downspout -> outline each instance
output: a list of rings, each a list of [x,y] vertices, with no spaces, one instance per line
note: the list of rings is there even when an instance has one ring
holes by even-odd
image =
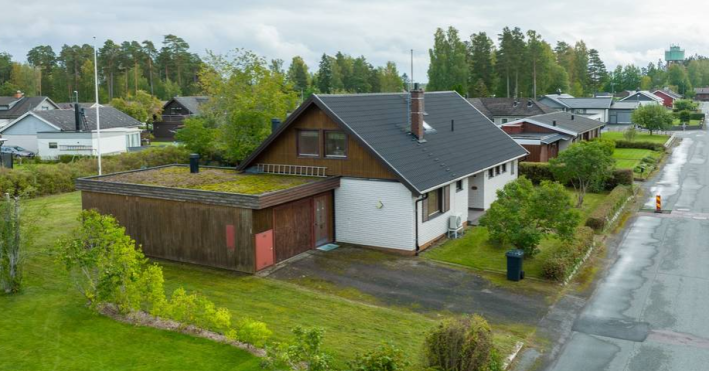
[[[415,201],[415,207],[414,211],[415,217],[415,256],[418,256],[420,248],[419,243],[419,239],[418,222],[419,218],[418,207],[419,202],[424,201],[425,197],[426,196],[422,195]]]

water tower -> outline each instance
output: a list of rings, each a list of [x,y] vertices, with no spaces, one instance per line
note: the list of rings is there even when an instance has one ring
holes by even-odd
[[[685,51],[677,45],[671,45],[669,49],[665,51],[665,60],[667,65],[674,63],[680,62],[684,61],[685,57]]]

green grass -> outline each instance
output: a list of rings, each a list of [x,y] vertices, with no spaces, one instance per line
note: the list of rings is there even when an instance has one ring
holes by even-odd
[[[634,169],[640,164],[642,159],[646,157],[652,157],[656,159],[660,158],[662,154],[660,152],[644,149],[616,148],[612,157],[616,159],[616,167],[619,169]]]
[[[508,250],[514,248],[510,245],[497,245],[489,240],[489,233],[486,227],[472,227],[462,238],[447,241],[442,245],[432,249],[425,253],[423,257],[434,260],[461,265],[476,270],[502,273],[506,272],[506,257],[504,253]],[[543,279],[541,266],[545,253],[552,250],[559,241],[555,238],[544,238],[539,246],[540,252],[536,257],[524,259],[524,270],[526,275],[534,278]],[[580,224],[584,224],[588,216],[605,198],[606,194],[589,194],[585,195],[583,204],[580,210],[581,217]],[[567,190],[574,200],[576,195],[572,190]]]
[[[634,141],[639,142],[651,142],[655,143],[664,144],[668,140],[670,136],[661,134],[655,134],[651,135],[648,133],[638,133]],[[601,134],[601,137],[605,139],[618,140],[626,140],[623,136],[623,132],[605,132]]]
[[[320,180],[321,178],[301,176],[266,174],[248,174],[226,169],[203,168],[198,174],[191,174],[189,168],[185,166],[166,167],[113,175],[102,178],[99,180],[116,182],[159,186],[241,194],[259,194],[281,190]]]
[[[76,225],[75,218],[80,208],[80,193],[72,193],[28,201],[27,215],[35,214],[46,206],[46,216],[41,222],[37,234],[36,247],[29,251],[24,269],[24,289],[21,293],[9,296],[0,296],[0,369],[27,370],[116,370],[130,369],[151,370],[181,370],[200,369],[223,370],[253,370],[258,368],[260,360],[243,351],[221,344],[180,334],[124,324],[93,314],[84,305],[85,300],[74,288],[66,274],[46,252],[56,240]]]
[[[29,253],[25,266],[24,292],[10,296],[0,296],[0,369],[25,370],[119,370],[128,369],[151,370],[258,370],[260,360],[243,351],[221,344],[180,334],[124,324],[93,314],[84,306],[85,300],[74,288],[63,268],[48,254],[56,240],[65,235],[77,225],[76,218],[80,210],[80,194],[76,192],[26,201],[26,215],[34,215],[47,208],[36,234],[36,245]],[[203,293],[218,305],[228,307],[236,319],[246,317],[264,321],[274,333],[273,341],[291,340],[290,329],[297,325],[324,328],[326,332],[325,349],[335,357],[338,367],[356,354],[372,349],[386,340],[405,351],[408,357],[417,364],[421,359],[421,348],[425,333],[448,313],[417,314],[408,310],[373,305],[368,298],[349,291],[345,292],[346,296],[320,291],[316,287],[304,287],[291,283],[180,264],[160,262],[163,267],[168,291],[180,286]],[[496,339],[503,355],[509,353],[516,342],[528,336],[535,329],[511,325],[498,327],[494,323]]]
[[[701,120],[692,119],[688,124],[688,126],[699,126],[701,122]],[[682,123],[681,123],[679,118],[675,118],[672,124],[676,126],[681,126]]]

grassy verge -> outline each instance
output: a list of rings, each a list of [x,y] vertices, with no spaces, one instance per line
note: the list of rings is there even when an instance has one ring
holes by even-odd
[[[82,370],[109,370],[130,369],[153,370],[258,370],[260,360],[243,351],[224,345],[180,334],[123,324],[91,313],[84,305],[84,299],[74,288],[68,276],[49,254],[55,241],[73,229],[80,209],[80,194],[76,192],[26,201],[27,215],[45,213],[37,234],[36,247],[29,252],[25,266],[25,289],[21,294],[0,297],[0,369],[27,370],[59,369]],[[384,341],[390,342],[404,351],[416,365],[420,362],[423,338],[442,316],[428,316],[401,309],[373,305],[367,298],[350,292],[344,297],[335,293],[323,292],[314,287],[304,287],[290,283],[181,264],[160,262],[163,267],[168,291],[180,286],[203,293],[218,305],[229,308],[236,319],[246,317],[264,321],[274,333],[273,341],[291,340],[290,329],[296,325],[325,328],[325,349],[336,358],[338,367],[356,354],[372,349]],[[510,353],[515,343],[534,331],[530,328],[510,325],[495,329],[495,338],[503,354]]]
[[[650,135],[649,133],[638,133],[633,141],[642,142],[651,142],[656,143],[663,144],[671,137],[667,135],[657,134]],[[601,134],[601,137],[605,139],[618,140],[626,140],[623,136],[623,132],[613,131],[615,132],[605,132]]]
[[[487,227],[475,227],[468,230],[466,234],[461,238],[447,241],[443,244],[426,252],[423,257],[433,260],[460,265],[476,270],[502,273],[506,272],[506,259],[505,252],[513,246],[500,246],[490,241]],[[527,277],[542,279],[542,263],[546,254],[561,243],[558,239],[552,237],[543,239],[539,247],[540,251],[538,255],[532,258],[526,258],[524,262],[524,270]],[[581,208],[581,218],[580,225],[584,224],[590,212],[600,204],[607,194],[587,194],[584,198],[584,203]],[[575,193],[568,189],[572,197],[575,197]]]
[[[616,160],[616,167],[620,169],[634,169],[640,165],[643,158],[650,157],[656,160],[659,160],[663,153],[646,149],[615,148],[613,156]]]
[[[700,120],[693,119],[686,125],[691,126],[699,126],[701,122]],[[681,121],[677,118],[675,119],[674,119],[672,124],[676,126],[680,126],[682,125]]]

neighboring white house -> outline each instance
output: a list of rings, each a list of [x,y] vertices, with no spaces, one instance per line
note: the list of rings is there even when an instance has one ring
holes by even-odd
[[[499,126],[522,118],[554,112],[560,110],[549,107],[535,100],[531,99],[503,98],[490,97],[486,98],[469,98],[470,103],[489,119]]]
[[[98,137],[96,129],[96,109],[87,109],[80,114],[78,124],[75,110],[28,111],[8,125],[0,129],[0,135],[7,140],[6,145],[17,145],[35,153],[42,159],[54,159],[61,155],[98,155]],[[140,147],[141,143],[141,123],[113,107],[103,107],[99,109],[101,125],[101,155],[107,155],[125,152],[134,147]]]
[[[469,210],[487,210],[496,198],[496,192],[518,176],[517,162],[529,153],[456,92],[426,92],[415,90],[409,93],[314,95],[305,102],[239,167],[247,172],[266,168],[258,165],[280,165],[281,174],[300,166],[325,168],[326,176],[340,176],[340,186],[334,192],[334,237],[339,242],[395,250],[413,254],[430,246],[448,232],[450,221],[460,218],[463,224],[468,220]]]

